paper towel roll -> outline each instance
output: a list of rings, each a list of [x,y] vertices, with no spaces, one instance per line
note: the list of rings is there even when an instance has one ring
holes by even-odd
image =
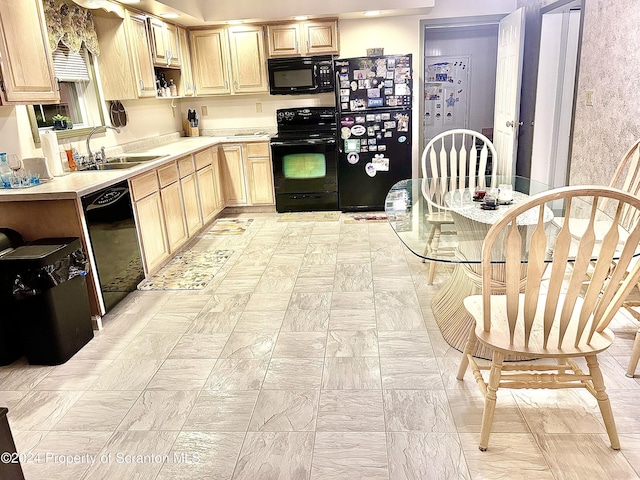
[[[47,164],[51,173],[55,176],[60,176],[64,175],[60,153],[58,145],[57,136],[54,131],[41,132],[40,138],[44,157],[47,159]]]

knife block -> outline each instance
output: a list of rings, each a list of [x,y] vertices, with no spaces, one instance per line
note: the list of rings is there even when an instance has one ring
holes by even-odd
[[[189,121],[185,119],[184,123],[184,127],[185,135],[186,136],[190,137],[199,136],[199,128],[197,127],[193,127],[191,126]]]

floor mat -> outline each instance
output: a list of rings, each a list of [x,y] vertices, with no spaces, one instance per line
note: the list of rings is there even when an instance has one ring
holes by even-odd
[[[350,224],[354,223],[369,222],[374,222],[385,223],[388,221],[387,216],[383,213],[362,213],[358,214],[345,214],[343,217],[343,223]]]
[[[212,238],[216,236],[221,236],[242,235],[252,223],[254,219],[218,219],[209,230],[199,235],[199,238]]]
[[[290,212],[278,214],[277,222],[322,222],[339,221],[341,214],[339,211],[330,211],[326,212]]]
[[[143,282],[138,286],[138,290],[197,290],[204,289],[211,281],[232,254],[232,250],[197,251],[187,250],[178,255],[156,274]]]

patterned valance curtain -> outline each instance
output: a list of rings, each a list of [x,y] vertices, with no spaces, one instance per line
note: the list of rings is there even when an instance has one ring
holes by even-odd
[[[76,53],[80,51],[83,41],[87,50],[95,56],[99,55],[99,46],[91,12],[77,5],[68,3],[64,0],[43,0],[45,18],[48,30],[49,43],[52,51],[56,50],[60,42],[67,46],[71,52]]]

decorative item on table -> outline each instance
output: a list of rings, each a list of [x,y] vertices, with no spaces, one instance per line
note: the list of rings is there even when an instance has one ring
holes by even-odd
[[[501,205],[507,205],[512,203],[513,199],[513,189],[511,184],[501,184],[498,186],[497,203]]]
[[[480,206],[482,209],[487,210],[493,210],[497,209],[498,203],[498,202],[497,198],[491,195],[485,195],[483,201]]]
[[[485,187],[481,187],[477,186],[476,187],[474,191],[473,200],[477,202],[482,202],[487,192]]]

